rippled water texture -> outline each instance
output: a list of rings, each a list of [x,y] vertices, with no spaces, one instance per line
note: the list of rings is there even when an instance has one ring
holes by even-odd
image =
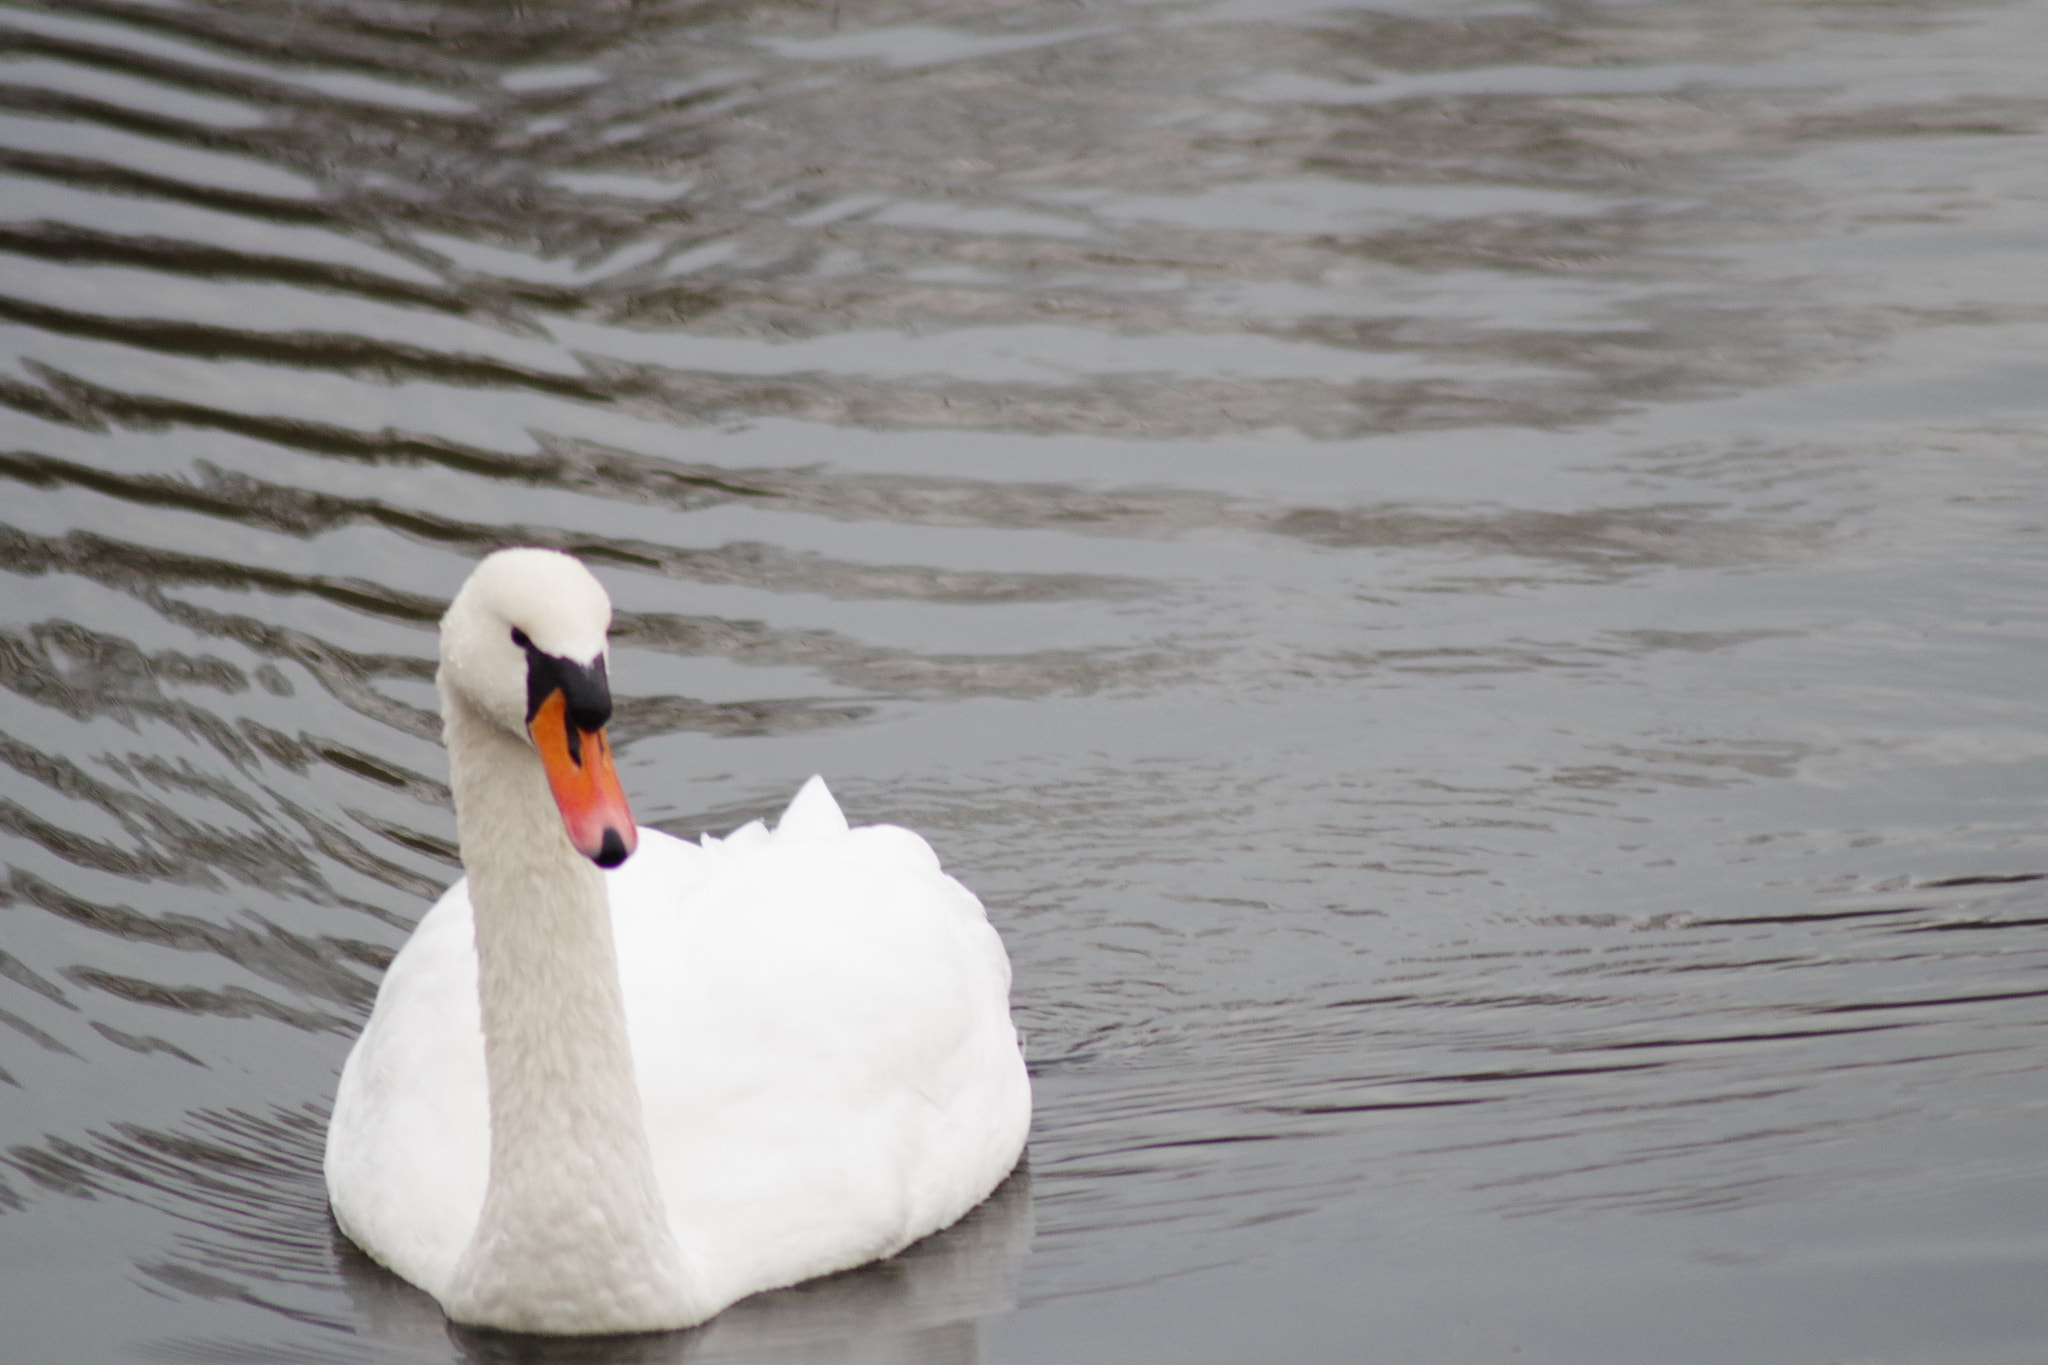
[[[0,1355],[31,1362],[708,1361],[2020,1362],[2048,1354],[2048,809],[2044,581],[2048,424],[2048,14],[2041,5],[1838,0],[1348,6],[1323,0],[766,0],[753,6],[580,0],[5,0],[0,5],[0,561]],[[431,687],[434,619],[477,556],[519,541],[583,554],[616,594],[624,778],[643,819],[688,834],[770,812],[819,770],[858,819],[913,824],[986,900],[1011,949],[1040,1106],[1027,1172],[970,1222],[893,1264],[748,1303],[695,1334],[573,1349],[463,1334],[337,1239],[316,1170],[332,1081],[392,951],[456,866]]]

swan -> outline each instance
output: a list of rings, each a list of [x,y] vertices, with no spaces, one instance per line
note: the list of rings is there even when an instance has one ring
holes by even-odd
[[[518,547],[483,558],[442,618],[438,679],[465,878],[439,898],[393,961],[339,1079],[323,1166],[338,1226],[371,1257],[435,1297],[454,1322],[505,1330],[566,1335],[664,1330],[696,1325],[742,1297],[886,1257],[957,1220],[989,1195],[1019,1161],[1030,1120],[1030,1089],[1008,1005],[1010,964],[981,906],[914,832],[888,825],[851,828],[820,777],[805,783],[772,831],[756,820],[727,837],[688,842],[634,824],[606,741],[608,596],[579,560],[551,550]]]

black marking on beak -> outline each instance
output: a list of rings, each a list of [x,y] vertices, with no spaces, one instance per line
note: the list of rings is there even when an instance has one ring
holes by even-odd
[[[557,691],[564,693],[570,758],[581,766],[581,734],[603,730],[613,713],[605,657],[601,656],[587,665],[540,651],[520,628],[512,629],[512,638],[527,654],[527,719],[530,724],[547,698]],[[626,855],[620,845],[619,861]]]
[[[608,869],[617,867],[627,859],[628,853],[623,840],[617,830],[608,827],[604,832],[600,849],[593,859],[598,867]]]

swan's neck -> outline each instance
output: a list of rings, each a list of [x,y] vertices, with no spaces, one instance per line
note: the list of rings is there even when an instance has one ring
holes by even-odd
[[[634,1072],[603,876],[570,845],[533,748],[475,713],[459,696],[444,693],[444,712],[459,833],[474,916],[491,1131],[489,1180],[479,1224],[456,1269],[445,1304],[454,1319],[514,1330],[573,1334],[646,1330],[683,1322],[683,1274],[655,1179]]]

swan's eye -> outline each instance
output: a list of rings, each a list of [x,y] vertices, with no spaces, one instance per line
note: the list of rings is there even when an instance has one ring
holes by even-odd
[[[510,632],[512,642],[521,648],[530,651],[533,647],[530,640],[521,628],[513,627]]]

